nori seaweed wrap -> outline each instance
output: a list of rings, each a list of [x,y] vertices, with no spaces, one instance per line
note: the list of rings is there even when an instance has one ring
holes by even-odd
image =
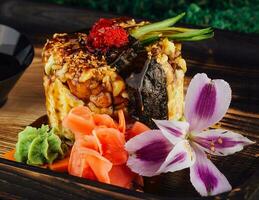
[[[143,122],[152,127],[156,127],[151,119],[180,119],[183,114],[183,95],[184,74],[186,70],[186,65],[185,61],[181,56],[181,44],[175,44],[167,39],[162,39],[162,40],[144,48],[142,50],[138,49],[135,53],[134,58],[131,57],[131,62],[124,69],[121,73],[126,83],[126,89],[130,98],[128,108],[130,115],[134,118]],[[123,68],[120,66],[119,70]],[[116,66],[118,66],[117,62]]]

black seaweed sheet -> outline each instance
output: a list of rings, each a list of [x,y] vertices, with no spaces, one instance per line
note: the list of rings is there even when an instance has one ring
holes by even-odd
[[[168,111],[167,106],[168,98],[167,100],[166,79],[166,75],[161,65],[157,62],[155,58],[151,58],[151,59],[147,56],[147,52],[141,44],[137,41],[131,40],[130,44],[127,48],[119,49],[113,49],[106,54],[107,58],[111,60],[111,55],[116,58],[111,61],[109,65],[116,67],[117,71],[124,79],[126,83],[127,89],[129,96],[129,104],[128,108],[131,117],[143,122],[151,127],[156,127],[152,119],[167,119]]]

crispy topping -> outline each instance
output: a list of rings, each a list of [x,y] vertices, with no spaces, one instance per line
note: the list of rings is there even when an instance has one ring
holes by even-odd
[[[52,73],[55,74],[59,70],[66,64],[69,68],[65,70],[62,70],[66,73],[64,75],[66,79],[71,79],[75,82],[79,81],[83,82],[87,80],[89,69],[102,67],[106,65],[105,59],[103,56],[99,57],[87,51],[86,45],[87,35],[83,33],[76,33],[74,34],[55,34],[52,40],[48,40],[44,48],[43,55],[43,60],[46,64],[45,67],[45,71],[48,75]]]
[[[73,34],[55,34],[52,39],[47,42],[44,48],[43,55],[43,59],[45,63],[45,73],[49,78],[50,82],[54,82],[57,78],[63,83],[65,87],[68,87],[70,92],[85,103],[93,112],[102,113],[113,114],[116,110],[118,106],[123,107],[127,106],[128,99],[125,84],[123,80],[116,71],[116,69],[108,65],[105,56],[94,53],[89,50],[86,45],[87,39],[87,35],[83,33],[77,33]]]
[[[182,69],[185,73],[186,71],[186,63],[184,59],[182,59],[181,54],[181,44],[177,43],[174,43],[166,38],[162,39],[158,42],[152,44],[146,47],[146,49],[148,53],[149,58],[154,57],[158,59],[156,60],[160,63],[168,62],[173,68],[174,69]]]
[[[138,23],[135,23],[137,22],[133,19],[127,19],[123,20],[117,19],[116,20],[119,26],[125,29],[130,29],[137,28],[143,26],[147,24],[149,24],[149,22],[147,21],[142,21]]]

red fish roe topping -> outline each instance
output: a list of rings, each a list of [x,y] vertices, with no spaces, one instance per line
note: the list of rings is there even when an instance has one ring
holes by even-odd
[[[102,18],[100,18],[98,22],[95,23],[91,30],[91,32],[95,32],[102,28],[108,27],[112,27],[115,23],[116,22],[112,19]]]
[[[105,50],[110,47],[120,47],[126,45],[128,42],[128,33],[122,28],[117,25],[114,20],[101,18],[92,28],[89,35],[88,40],[88,44],[93,47],[98,49]]]

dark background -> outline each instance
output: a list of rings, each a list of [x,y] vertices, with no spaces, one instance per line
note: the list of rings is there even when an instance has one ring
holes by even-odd
[[[181,21],[188,24],[203,26],[210,26],[221,29],[247,33],[259,33],[259,0],[33,0],[40,2],[50,2],[72,6],[84,7],[101,11],[110,12],[121,15],[128,15],[140,18],[144,18],[154,20],[158,20],[174,16],[182,12],[187,12],[186,17]]]
[[[206,72],[210,78],[222,78],[230,83],[233,92],[231,108],[222,121],[222,127],[243,133],[254,141],[258,141],[259,125],[259,56],[258,13],[255,12],[258,8],[258,1],[221,0],[207,1],[198,1],[194,4],[184,0],[172,1],[125,1],[119,0],[103,1],[58,1],[54,1],[63,5],[57,5],[51,0],[51,4],[44,0],[0,0],[0,23],[8,25],[21,31],[33,42],[35,49],[35,61],[29,70],[38,70],[43,66],[41,62],[41,53],[43,45],[52,34],[58,32],[72,32],[90,28],[100,17],[114,17],[122,15],[131,15],[137,18],[160,19],[194,8],[195,14],[188,14],[184,22],[190,24],[187,20],[198,20],[197,25],[206,25],[227,29],[227,26],[239,27],[243,29],[219,30],[215,28],[215,37],[204,41],[184,43],[182,52],[188,67],[186,83],[197,73]],[[61,174],[57,174],[42,169],[11,162],[0,158],[0,199],[45,199],[49,200],[64,199],[108,199],[112,195],[118,198],[130,199],[135,197],[141,199],[155,199],[156,196],[151,196],[146,193],[137,193],[119,188]],[[252,145],[240,153],[222,158],[214,163],[228,178],[235,189],[222,199],[258,199],[258,145]],[[166,199],[177,200],[181,197],[191,200],[200,198],[189,182],[189,171],[183,174],[179,173],[172,176],[164,176],[157,190],[150,188],[148,192],[169,197]],[[14,143],[17,132],[13,130],[22,129],[26,116],[26,111],[23,122],[19,124],[3,115],[2,135],[10,134],[14,137],[4,137],[3,146],[9,148],[10,141]],[[31,91],[22,90],[18,93],[28,99],[27,94],[35,92],[31,86],[37,86],[41,79],[36,81],[33,73],[28,71],[27,78],[24,84]],[[14,95],[13,100],[19,113],[20,109],[18,100],[20,95]],[[32,98],[26,105],[38,100]],[[215,26],[216,22],[224,24],[221,26]],[[210,19],[205,23],[198,22],[206,19]],[[220,15],[220,10],[227,15]],[[11,118],[17,114],[12,112]],[[256,31],[250,31],[257,26]],[[179,9],[174,6],[179,4]],[[199,17],[198,13],[204,14]],[[36,94],[43,91],[39,90]],[[29,108],[28,112],[33,108]]]

